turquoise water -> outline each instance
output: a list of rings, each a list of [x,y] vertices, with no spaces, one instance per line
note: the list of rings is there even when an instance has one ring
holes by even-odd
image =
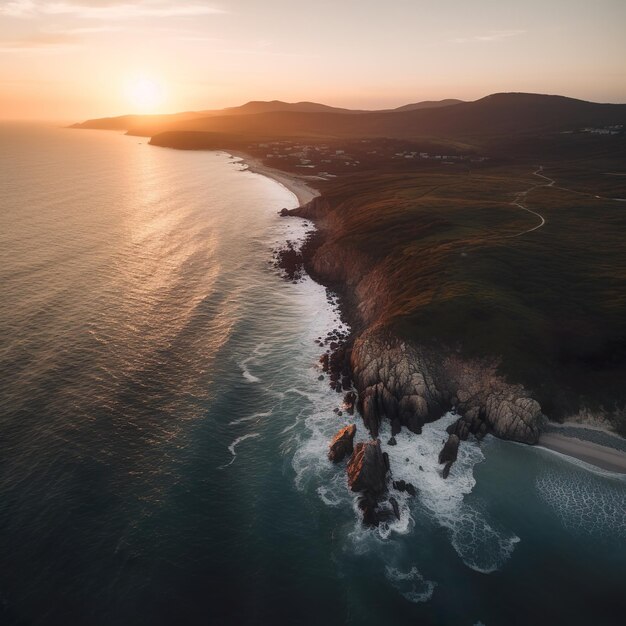
[[[296,285],[283,281],[268,262],[275,244],[300,237],[306,228],[301,220],[277,218],[277,210],[297,204],[292,194],[275,182],[250,173],[224,153],[170,151],[148,146],[144,140],[111,133],[24,126],[0,126],[0,373],[0,595],[2,624],[444,624],[621,624],[626,604],[622,588],[626,566],[626,482],[549,453],[492,439],[464,445],[447,482],[440,479],[435,460],[449,416],[426,428],[422,436],[403,433],[390,451],[395,478],[409,479],[420,491],[414,500],[398,495],[402,520],[374,531],[362,529],[343,469],[326,461],[327,440],[348,420],[332,413],[342,399],[319,379],[317,338],[341,323],[323,288],[308,279]]]

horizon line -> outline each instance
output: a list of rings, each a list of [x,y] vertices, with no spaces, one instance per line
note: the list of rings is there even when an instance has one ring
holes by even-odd
[[[311,99],[289,101],[277,98],[263,99],[251,99],[239,104],[230,105],[219,108],[190,108],[162,110],[155,112],[132,112],[105,114],[82,118],[82,122],[78,121],[74,117],[70,118],[65,116],[51,118],[35,117],[0,117],[0,123],[12,122],[69,124],[80,123],[93,120],[115,118],[131,116],[142,117],[174,115],[184,113],[192,113],[220,111],[226,111],[233,108],[238,108],[253,103],[264,103],[279,102],[289,105],[306,104],[315,104],[350,111],[361,111],[365,113],[390,112],[402,107],[427,102],[441,102],[451,100],[458,100],[461,105],[480,101],[489,97],[499,95],[528,95],[552,97],[557,97],[600,105],[625,105],[626,101],[618,102],[587,100],[583,98],[556,93],[548,93],[524,91],[495,91],[475,99],[465,100],[455,97],[449,97],[436,99],[432,98],[426,98],[418,100],[405,101],[401,104],[384,108],[375,108],[371,109],[335,104],[327,104],[322,101]]]

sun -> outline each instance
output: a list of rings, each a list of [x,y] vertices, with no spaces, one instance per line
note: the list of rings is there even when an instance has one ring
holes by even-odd
[[[128,85],[127,92],[127,97],[130,103],[138,112],[143,113],[153,112],[162,104],[164,97],[164,93],[162,87],[155,81],[144,76],[133,79]]]

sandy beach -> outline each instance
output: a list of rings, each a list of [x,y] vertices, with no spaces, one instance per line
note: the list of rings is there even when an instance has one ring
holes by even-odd
[[[540,437],[538,445],[547,449],[564,454],[611,472],[626,474],[626,453],[618,449],[557,432],[544,432]]]
[[[304,178],[297,175],[285,172],[265,165],[262,160],[251,156],[247,153],[235,151],[228,151],[234,157],[241,158],[251,172],[256,173],[272,178],[294,193],[298,199],[300,205],[304,205],[314,198],[320,195],[318,191],[310,186]]]

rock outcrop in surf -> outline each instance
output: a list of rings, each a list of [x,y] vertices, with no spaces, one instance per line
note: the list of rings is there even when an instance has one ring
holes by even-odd
[[[450,471],[453,463],[457,460],[460,441],[459,437],[455,434],[450,434],[442,449],[439,454],[438,460],[439,464],[444,464],[442,475],[444,479],[448,477]]]
[[[353,452],[353,442],[356,432],[356,425],[352,424],[340,430],[334,437],[329,446],[328,459],[336,463],[341,461],[345,458],[351,456]]]
[[[376,526],[382,521],[381,514],[377,509],[379,502],[387,491],[387,474],[389,470],[389,461],[387,455],[383,452],[379,440],[357,443],[352,456],[347,466],[348,484],[351,490],[360,494],[359,507],[363,512],[363,524]]]

